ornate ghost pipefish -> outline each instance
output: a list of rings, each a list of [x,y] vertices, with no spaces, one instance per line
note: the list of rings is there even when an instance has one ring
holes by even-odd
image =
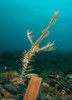
[[[59,11],[56,12],[56,10],[50,22],[49,23],[48,27],[46,29],[42,31],[43,34],[38,38],[38,40],[34,43],[33,43],[30,35],[32,32],[27,31],[27,35],[29,40],[29,39],[32,45],[31,49],[26,54],[25,53],[23,58],[23,69],[21,73],[20,78],[24,77],[25,72],[28,71],[27,68],[30,68],[30,66],[28,67],[28,64],[32,55],[34,55],[34,54],[36,51],[38,52],[38,51],[40,51],[40,50],[47,50],[50,51],[50,50],[53,50],[53,48],[48,48],[48,47],[50,47],[54,45],[54,42],[52,43],[51,44],[49,43],[47,45],[41,48],[39,48],[39,45],[40,43],[43,40],[44,37],[46,37],[50,33],[48,31],[51,26],[51,25],[54,25],[56,23],[54,22],[56,20],[56,18],[58,16]],[[48,49],[47,48],[48,48]]]

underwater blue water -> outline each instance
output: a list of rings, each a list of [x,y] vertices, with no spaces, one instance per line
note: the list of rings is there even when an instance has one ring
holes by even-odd
[[[37,39],[42,33],[42,29],[48,28],[47,27],[55,11],[59,11],[59,14],[57,22],[54,26],[51,27],[49,31],[50,33],[48,37],[44,39],[40,45],[41,48],[43,46],[50,41],[53,42],[55,42],[55,46],[58,48],[55,50],[62,51],[72,51],[72,0],[0,0],[0,51],[24,51],[30,49],[31,44],[30,43],[27,37],[27,33],[26,32],[28,28],[31,32],[31,30],[33,31],[32,35],[34,36],[33,41],[35,42]]]

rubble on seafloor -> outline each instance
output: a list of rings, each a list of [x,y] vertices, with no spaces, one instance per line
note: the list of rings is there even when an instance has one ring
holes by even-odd
[[[20,75],[20,74],[19,70],[21,69],[22,66],[20,60],[18,59],[21,59],[21,56],[17,54],[15,55],[14,55],[10,53],[7,52],[5,53],[0,54],[0,71],[1,69],[0,74],[0,100],[23,100],[23,98],[27,89],[28,84],[32,75],[35,75],[39,77],[42,77],[43,80],[42,81],[39,92],[37,98],[37,100],[72,100],[72,70],[70,66],[72,66],[72,62],[71,64],[72,58],[71,60],[72,55],[68,56],[66,55],[61,55],[55,54],[53,55],[48,53],[48,58],[46,57],[47,55],[47,53],[44,60],[42,58],[43,53],[40,53],[40,56],[36,55],[36,57],[31,59],[35,59],[33,63],[34,68],[35,70],[35,66],[37,66],[35,71],[27,73],[27,75],[22,79],[22,83],[17,84],[17,82],[16,82],[18,79]],[[6,66],[7,66],[7,68],[3,67]],[[52,67],[47,67],[47,66],[51,66]],[[41,55],[41,59],[40,57]],[[67,58],[65,57],[67,56]],[[41,61],[43,60],[43,62]],[[16,65],[16,69],[15,67]],[[19,67],[17,67],[18,65]],[[61,65],[61,69],[60,67]],[[19,69],[17,68],[21,68]],[[70,67],[67,67],[68,66]]]

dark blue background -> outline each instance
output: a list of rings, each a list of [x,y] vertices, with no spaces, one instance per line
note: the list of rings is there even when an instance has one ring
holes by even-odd
[[[31,44],[30,43],[27,37],[27,32],[26,34],[27,29],[32,30],[33,32],[32,34],[34,37],[33,41],[35,42],[37,39],[42,33],[41,31],[47,27],[55,11],[59,10],[59,14],[58,19],[56,24],[50,28],[50,35],[46,38],[44,39],[40,45],[41,48],[43,46],[50,41],[53,42],[55,42],[55,46],[58,48],[55,50],[62,51],[72,51],[72,0],[0,0],[0,51],[24,51],[30,49]]]

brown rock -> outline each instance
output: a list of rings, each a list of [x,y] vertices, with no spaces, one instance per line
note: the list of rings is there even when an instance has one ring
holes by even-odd
[[[19,74],[15,71],[10,71],[8,72],[7,72],[0,74],[0,80],[1,78],[3,82],[10,82],[13,77],[19,77]]]
[[[11,97],[10,93],[7,91],[2,87],[0,87],[0,94],[4,97],[6,98]]]

